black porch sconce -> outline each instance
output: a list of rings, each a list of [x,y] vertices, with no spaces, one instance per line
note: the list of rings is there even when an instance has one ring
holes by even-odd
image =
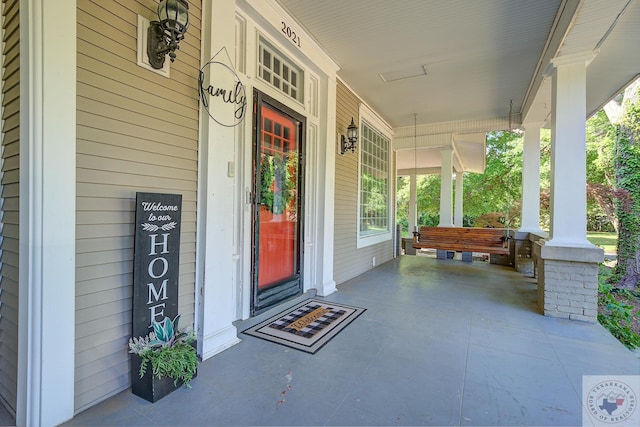
[[[356,144],[358,137],[358,129],[354,122],[353,116],[351,122],[347,129],[347,136],[341,134],[340,154],[344,154],[348,149],[355,153]]]
[[[147,31],[147,53],[151,67],[155,69],[163,69],[166,54],[168,53],[172,63],[176,57],[175,50],[179,48],[179,42],[183,40],[189,24],[188,4],[186,0],[163,0],[159,3],[157,12],[158,16],[158,21],[151,21]]]

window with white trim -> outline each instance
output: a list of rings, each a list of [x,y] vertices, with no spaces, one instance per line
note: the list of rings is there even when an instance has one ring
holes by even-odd
[[[304,73],[302,69],[296,65],[260,36],[259,44],[258,76],[277,89],[295,100],[302,103],[304,94]]]
[[[373,117],[363,113],[364,109],[361,108],[361,119],[359,136],[360,156],[358,204],[358,248],[381,242],[391,238],[391,210],[390,206],[391,188],[391,136],[375,126]]]

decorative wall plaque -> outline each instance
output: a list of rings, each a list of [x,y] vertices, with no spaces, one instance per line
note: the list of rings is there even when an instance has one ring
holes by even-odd
[[[199,97],[205,109],[213,120],[222,126],[229,127],[233,127],[239,125],[244,119],[247,107],[247,100],[245,88],[239,76],[236,72],[233,67],[215,59],[223,50],[227,57],[228,63],[233,64],[225,46],[213,56],[213,58],[202,67],[199,73]]]
[[[160,323],[166,316],[172,319],[178,314],[178,293],[181,207],[182,195],[137,192],[136,199],[133,286],[133,337],[145,336],[149,333],[152,319]]]

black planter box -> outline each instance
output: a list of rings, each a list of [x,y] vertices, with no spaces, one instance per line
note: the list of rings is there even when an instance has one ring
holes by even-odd
[[[178,381],[174,386],[174,379],[169,377],[163,377],[160,379],[153,375],[152,368],[150,362],[143,377],[140,379],[139,371],[140,365],[142,361],[141,357],[136,354],[131,354],[131,368],[132,390],[133,394],[153,403],[161,399],[177,389],[183,386],[183,381]],[[190,343],[196,349],[197,341]],[[197,375],[197,369],[193,378],[195,379]]]

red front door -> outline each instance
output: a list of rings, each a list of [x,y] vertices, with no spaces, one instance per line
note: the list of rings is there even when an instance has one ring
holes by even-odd
[[[260,93],[256,93],[254,110],[255,114],[254,163],[254,192],[257,196],[254,210],[253,257],[253,312],[256,313],[301,293],[301,224],[302,154],[304,121],[293,113]]]

